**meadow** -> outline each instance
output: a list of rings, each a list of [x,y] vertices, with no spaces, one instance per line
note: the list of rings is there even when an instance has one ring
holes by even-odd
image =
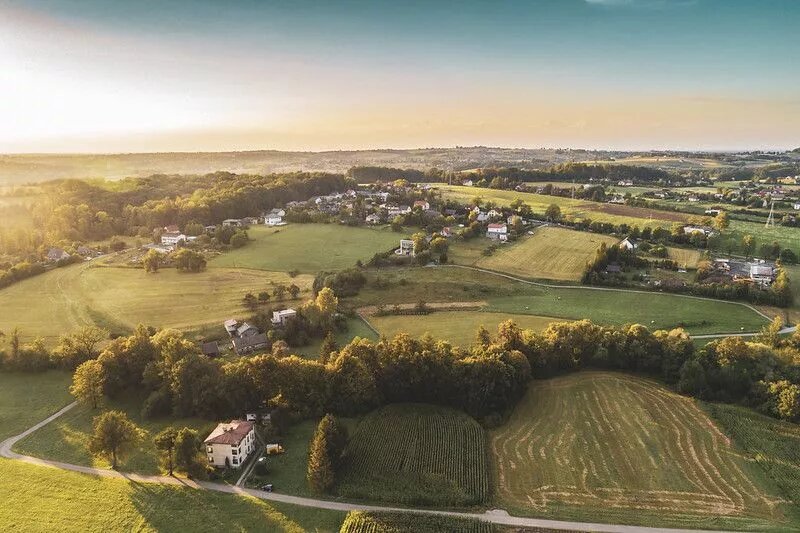
[[[495,525],[475,519],[407,513],[403,512],[388,512],[382,513],[355,511],[348,513],[339,533],[404,533],[411,531],[418,533],[439,533],[443,532],[458,533],[490,533],[501,530]]]
[[[243,268],[282,272],[296,271],[313,274],[325,270],[338,270],[354,266],[358,260],[366,262],[376,253],[387,251],[398,246],[403,234],[392,232],[389,228],[376,229],[353,227],[334,224],[290,224],[273,228],[263,226],[252,227],[248,233],[253,242],[242,248],[225,253],[210,261],[209,266]]]
[[[703,252],[699,250],[673,247],[667,247],[668,254],[668,258],[676,262],[680,267],[690,269],[696,269],[698,265],[703,259]]]
[[[522,328],[540,331],[545,329],[549,323],[558,320],[553,318],[520,314],[512,314],[464,310],[466,311],[437,311],[427,315],[398,315],[376,316],[368,318],[372,325],[386,337],[391,338],[400,333],[407,333],[413,337],[419,337],[426,333],[431,333],[436,339],[443,339],[462,347],[467,347],[473,343],[477,329],[482,325],[491,332],[496,331],[498,324],[506,320],[513,320]]]
[[[227,318],[245,316],[250,313],[242,306],[242,297],[248,292],[257,293],[262,290],[269,290],[272,282],[295,283],[303,290],[301,297],[306,297],[312,281],[310,276],[290,277],[286,274],[227,268],[211,268],[199,273],[180,273],[173,269],[163,269],[155,274],[147,274],[142,269],[96,266],[92,262],[56,269],[42,275],[22,281],[0,291],[0,306],[4,311],[0,317],[0,331],[8,331],[18,327],[24,341],[40,337],[52,346],[60,335],[93,324],[119,334],[127,333],[141,323],[159,327],[189,330],[205,325],[218,326]]]
[[[14,447],[14,451],[31,456],[86,466],[102,468],[110,468],[110,463],[104,459],[92,456],[87,449],[92,433],[92,420],[106,409],[116,409],[124,411],[136,424],[147,432],[146,436],[133,451],[119,462],[119,470],[143,474],[157,474],[162,473],[158,460],[158,453],[152,441],[154,435],[169,425],[179,428],[190,427],[197,430],[203,438],[214,428],[216,422],[192,418],[185,419],[173,418],[145,419],[140,414],[142,402],[140,398],[131,397],[123,400],[110,401],[102,408],[95,410],[88,406],[78,405],[54,421],[19,441]]]
[[[72,398],[68,391],[71,380],[71,375],[65,372],[57,371],[50,371],[41,373],[10,373],[0,372],[0,441],[17,434],[46,418],[71,402]]]
[[[609,246],[617,243],[618,239],[609,236],[554,227],[543,227],[535,230],[534,235],[522,237],[519,241],[501,246],[490,256],[480,258],[473,266],[507,273],[526,278],[550,279],[565,281],[576,281],[580,280],[588,262],[593,258],[597,249],[604,243]]]
[[[759,252],[759,247],[763,244],[770,244],[777,241],[782,247],[792,249],[796,254],[800,254],[800,229],[791,227],[778,225],[767,229],[763,223],[750,222],[732,219],[728,230],[722,235],[728,235],[733,237],[737,243],[741,243],[742,239],[745,235],[752,235],[756,243],[756,252],[757,256]]]
[[[393,404],[374,411],[362,419],[346,446],[335,491],[341,496],[356,499],[418,505],[442,505],[459,506],[479,504],[485,500],[489,489],[484,430],[475,420],[461,412],[446,408],[417,404]]]
[[[375,340],[377,336],[373,330],[360,318],[352,318],[347,320],[348,329],[345,331],[338,331],[335,335],[336,346],[341,347],[347,344],[356,337],[371,339]],[[290,349],[293,353],[309,359],[318,359],[321,349],[324,340],[319,338],[313,338],[309,345]]]
[[[582,372],[534,383],[506,424],[490,432],[490,452],[493,459],[496,505],[524,515],[647,525],[726,528],[773,527],[788,520],[781,509],[782,497],[758,466],[746,460],[694,400],[676,394],[647,379],[607,372]]]
[[[639,323],[654,329],[667,329],[682,327],[694,334],[728,333],[741,331],[757,331],[766,323],[766,319],[748,307],[736,303],[688,298],[677,295],[654,292],[626,292],[575,287],[544,287],[511,280],[489,273],[473,271],[463,268],[445,266],[373,271],[368,271],[369,283],[357,297],[344,301],[355,307],[384,304],[427,302],[487,302],[482,311],[511,314],[520,314],[571,320],[587,318],[601,324],[616,325]]]
[[[279,531],[297,533],[312,531],[332,533],[338,531],[346,513],[263,501],[252,497],[226,494],[177,486],[136,483],[114,478],[103,478],[0,459],[0,529],[22,532],[57,531],[65,533],[123,531],[160,532],[213,532],[223,530],[248,531]]]
[[[590,219],[594,221],[613,223],[617,225],[625,223],[631,226],[670,227],[673,222],[688,220],[688,216],[680,213],[597,202],[524,192],[476,187],[454,186],[438,184],[444,198],[468,205],[477,196],[485,202],[490,201],[501,206],[507,206],[517,199],[522,200],[541,216],[550,204],[554,204],[560,207],[563,216],[575,219]]]

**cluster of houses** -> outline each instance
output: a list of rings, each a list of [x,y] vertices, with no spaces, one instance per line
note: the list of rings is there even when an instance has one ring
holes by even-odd
[[[254,326],[246,322],[240,323],[234,319],[228,319],[223,325],[231,340],[234,352],[238,355],[243,355],[264,349],[270,344],[266,334],[261,332]]]
[[[736,281],[744,281],[751,282],[758,285],[763,288],[768,288],[774,281],[777,274],[777,270],[774,263],[762,260],[753,262],[723,258],[719,258],[712,261],[712,268],[715,275],[720,276]]]

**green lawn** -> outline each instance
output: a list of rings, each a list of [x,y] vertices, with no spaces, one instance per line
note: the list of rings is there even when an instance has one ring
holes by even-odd
[[[592,371],[575,373],[543,381],[535,381],[506,424],[490,432],[490,454],[494,463],[495,505],[514,513],[552,518],[628,524],[733,529],[787,527],[787,517],[776,487],[756,465],[744,458],[695,401],[672,392],[649,380],[617,373]]]
[[[386,251],[399,246],[399,240],[405,235],[393,232],[389,228],[375,229],[345,226],[334,224],[291,224],[275,228],[263,226],[251,228],[248,232],[253,242],[242,248],[225,253],[210,261],[210,267],[232,267],[284,272],[296,271],[314,274],[323,270],[338,270],[354,266],[358,260],[367,261],[376,253]]]
[[[513,320],[522,328],[540,331],[546,328],[549,323],[557,319],[532,315],[499,313],[469,310],[461,311],[437,311],[428,315],[417,315],[375,316],[368,319],[386,337],[391,338],[400,333],[407,333],[414,337],[418,337],[430,332],[434,337],[447,340],[456,345],[467,347],[474,341],[477,329],[482,325],[491,332],[495,332],[499,323],[509,319]]]
[[[376,340],[377,336],[374,332],[364,321],[359,318],[353,318],[347,320],[348,327],[347,331],[337,332],[336,337],[337,346],[341,347],[350,342],[353,338],[358,337]],[[314,339],[309,345],[297,348],[292,348],[291,352],[310,359],[318,359],[321,348],[323,339]]]
[[[102,478],[0,459],[0,530],[30,532],[46,531],[77,532],[141,531],[154,532],[201,532],[238,531],[337,532],[346,513],[262,501],[254,498],[179,487],[135,483],[120,479]]]
[[[0,372],[0,440],[20,433],[26,429],[43,420],[71,402],[72,398],[68,391],[71,381],[71,377],[68,373],[59,371],[50,371],[42,373],[10,373]]]
[[[105,460],[92,456],[86,449],[91,436],[93,418],[101,413],[102,409],[95,410],[79,405],[54,421],[23,439],[15,445],[14,450],[27,455],[81,465],[106,468],[111,466]],[[203,438],[212,430],[216,422],[193,418],[189,419],[167,419],[145,420],[140,416],[141,400],[130,400],[109,402],[107,408],[124,410],[134,422],[149,433],[134,452],[119,462],[119,470],[144,474],[156,474],[161,473],[158,461],[158,455],[152,441],[153,436],[164,428],[170,425],[180,428],[187,426],[198,430]]]
[[[96,266],[91,262],[57,269],[0,290],[0,330],[9,331],[17,326],[24,340],[40,337],[52,345],[61,334],[68,333],[88,324],[95,324],[114,332],[125,333],[141,323],[158,327],[168,327],[190,330],[206,325],[222,328],[221,322],[230,317],[243,317],[250,314],[241,303],[244,293],[270,290],[271,282],[294,283],[302,288],[301,298],[308,297],[312,279],[308,276],[290,277],[283,273],[241,269],[215,268],[199,273],[180,273],[173,269],[163,269],[156,274],[148,274],[139,269]]]

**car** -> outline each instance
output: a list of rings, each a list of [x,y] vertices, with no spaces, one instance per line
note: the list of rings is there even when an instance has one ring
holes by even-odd
[[[273,484],[269,483],[261,486],[261,490],[267,492],[273,492]]]

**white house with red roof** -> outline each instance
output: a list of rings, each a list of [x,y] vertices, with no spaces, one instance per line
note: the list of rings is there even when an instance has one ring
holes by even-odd
[[[492,239],[502,241],[507,241],[508,237],[508,229],[507,224],[503,223],[493,223],[489,224],[488,223],[486,236]]]
[[[253,422],[238,420],[232,420],[231,422],[218,424],[216,428],[212,431],[204,441],[208,463],[214,467],[223,468],[227,467],[237,469],[243,464],[256,447],[255,427]]]

